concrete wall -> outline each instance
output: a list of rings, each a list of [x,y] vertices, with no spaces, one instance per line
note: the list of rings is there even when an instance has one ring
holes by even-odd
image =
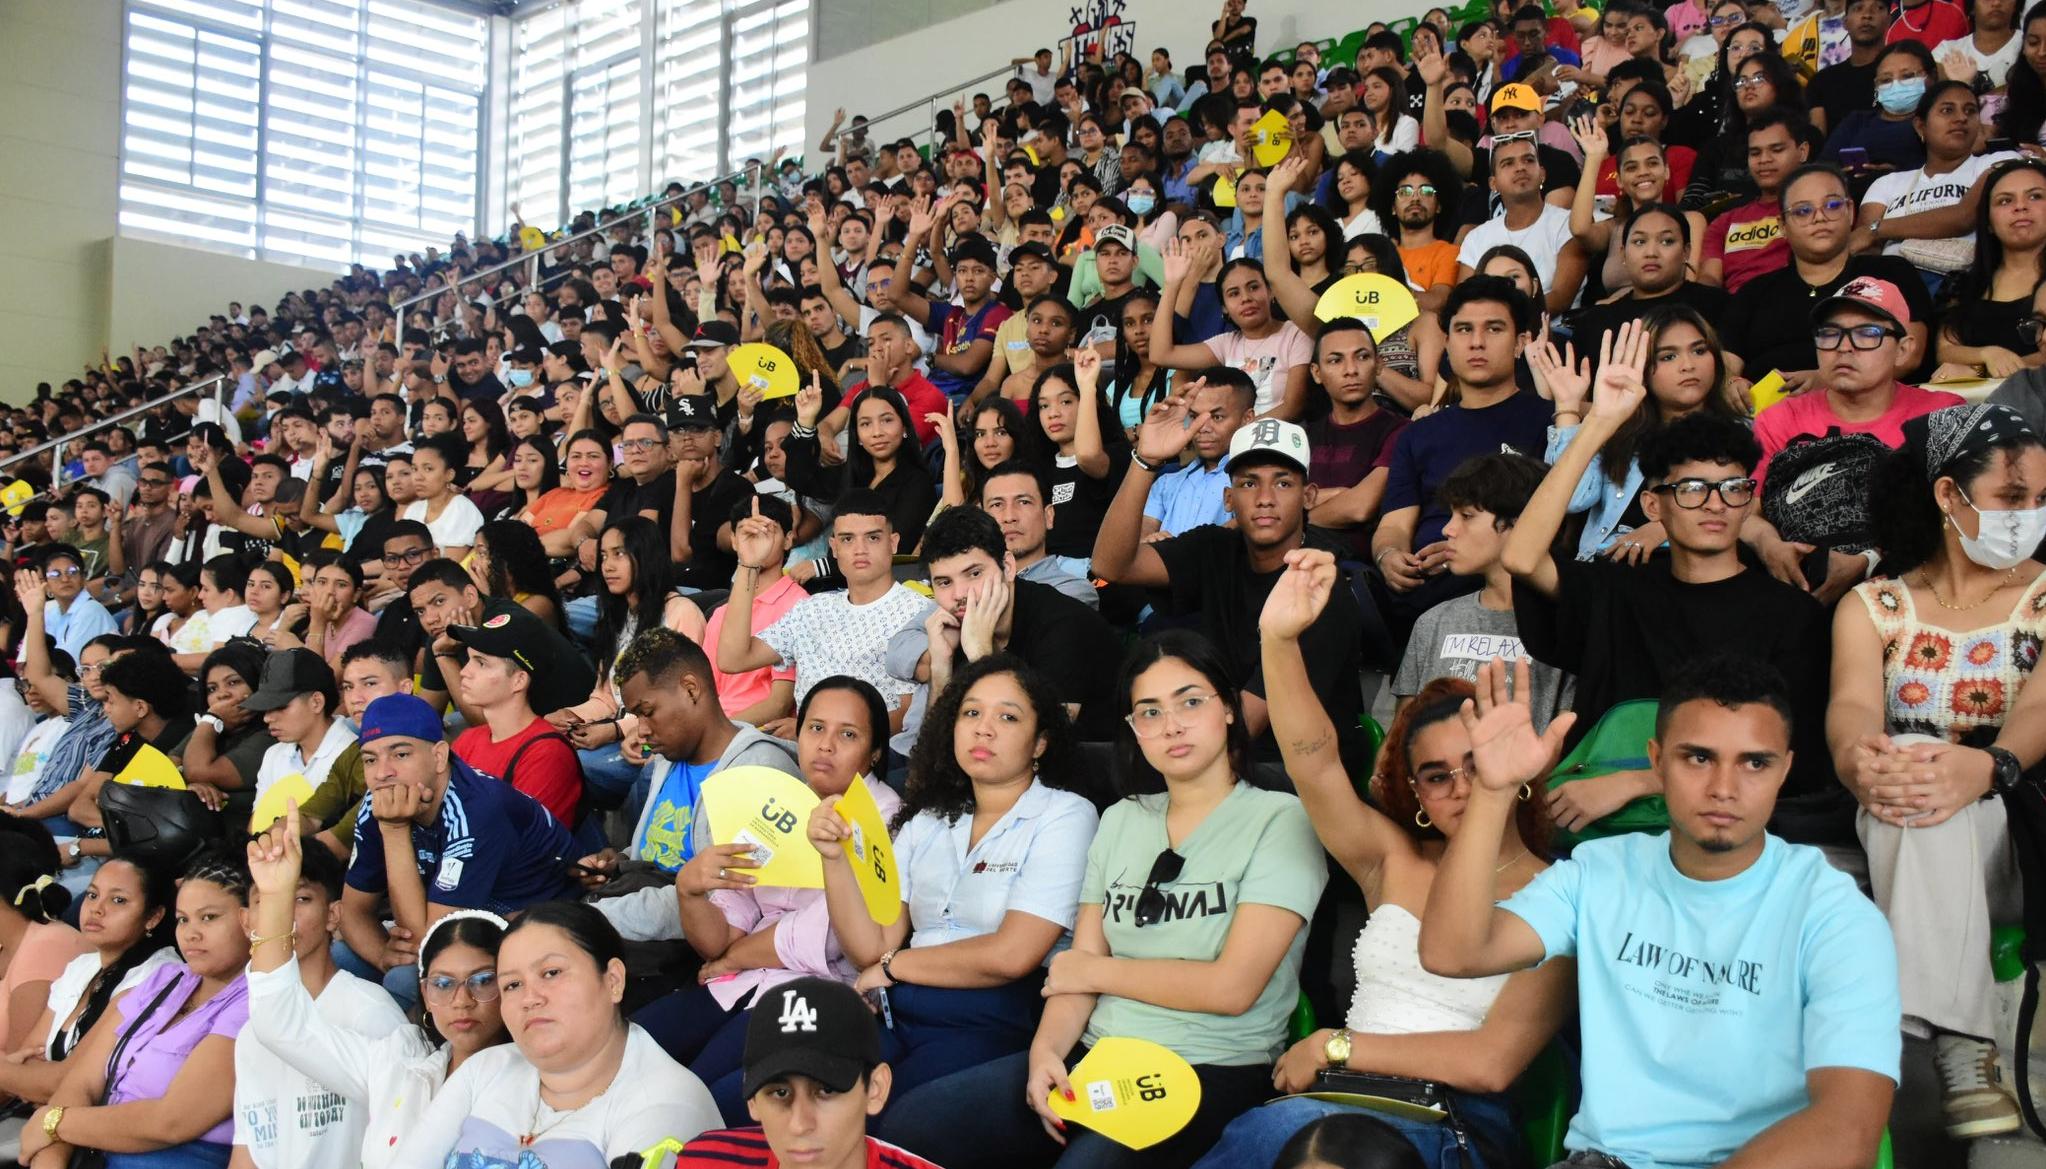
[[[110,289],[104,330],[116,355],[136,344],[153,345],[190,332],[212,313],[224,313],[229,301],[271,308],[284,292],[329,286],[336,277],[335,271],[249,260],[230,255],[115,235],[104,249]]]
[[[1076,7],[1095,8],[1095,0],[1082,5],[1061,0],[1005,0],[966,15],[922,27],[848,54],[810,62],[804,145],[813,151],[838,106],[853,114],[874,115],[928,95],[937,85],[973,77],[1041,47],[1053,47],[1071,34],[1070,14]],[[1324,0],[1252,0],[1246,11],[1259,20],[1257,48],[1262,52],[1291,47],[1300,40],[1342,36],[1377,19],[1393,19],[1425,11],[1430,0],[1381,0],[1362,6],[1331,5]],[[1124,0],[1119,17],[1135,24],[1136,55],[1147,62],[1152,48],[1168,47],[1179,70],[1198,63],[1220,6],[1220,0]],[[929,123],[923,114],[877,126],[876,133],[887,139],[921,133]],[[926,5],[916,0],[861,0],[876,7],[913,10]],[[1002,82],[999,78],[973,88],[1000,97]],[[829,51],[832,38],[820,38],[820,51]]]

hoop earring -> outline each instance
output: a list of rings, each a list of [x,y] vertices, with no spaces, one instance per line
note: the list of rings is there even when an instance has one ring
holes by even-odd
[[[1431,821],[1424,809],[1415,812],[1414,820],[1417,826],[1423,829],[1427,829],[1433,826]]]
[[[1518,798],[1521,802],[1525,802],[1531,799],[1533,794],[1531,782],[1523,784],[1518,794]]]

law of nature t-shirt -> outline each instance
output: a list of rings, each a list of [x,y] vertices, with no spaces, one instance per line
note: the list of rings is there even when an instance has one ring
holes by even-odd
[[[1675,869],[1665,835],[1624,835],[1585,843],[1501,904],[1539,934],[1547,958],[1575,957],[1584,1090],[1565,1142],[1570,1150],[1597,1149],[1637,1169],[1687,1169],[1720,1164],[1757,1133],[1809,1104],[1805,1075],[1818,1068],[1856,1068],[1899,1079],[1901,1009],[1894,941],[1884,916],[1819,850],[1767,836],[1762,853],[1746,871],[1722,881],[1695,881]]]
[[[1083,1038],[1088,1046],[1110,1036],[1142,1038],[1165,1046],[1194,1065],[1253,1065],[1272,1061],[1284,1047],[1287,1021],[1296,1005],[1307,926],[1328,878],[1324,853],[1298,798],[1240,783],[1177,847],[1184,863],[1178,879],[1160,885],[1165,909],[1157,922],[1139,929],[1135,923],[1136,903],[1158,855],[1170,846],[1165,824],[1168,796],[1159,793],[1120,800],[1104,814],[1089,853],[1079,903],[1102,906],[1104,931],[1111,953],[1118,958],[1212,961],[1220,956],[1241,904],[1262,904],[1289,911],[1303,919],[1283,959],[1251,1007],[1236,1017],[1177,1010],[1114,995],[1098,997]]]

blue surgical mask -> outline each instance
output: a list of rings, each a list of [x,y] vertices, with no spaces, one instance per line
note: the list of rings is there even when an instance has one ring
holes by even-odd
[[[1128,195],[1125,201],[1128,208],[1132,213],[1142,217],[1151,213],[1156,207],[1156,196],[1149,193],[1135,192]]]
[[[533,370],[515,367],[507,371],[507,381],[512,388],[524,388],[531,385],[534,380]]]
[[[1878,103],[1884,111],[1894,115],[1908,114],[1916,110],[1926,92],[1927,84],[1925,77],[1913,77],[1889,82],[1877,87],[1876,96]]]

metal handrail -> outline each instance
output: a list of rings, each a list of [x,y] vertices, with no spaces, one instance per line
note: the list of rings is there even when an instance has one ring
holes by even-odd
[[[928,112],[926,135],[933,150],[940,145],[937,134],[937,117],[941,101],[988,81],[1014,73],[1016,66],[1006,65],[986,73],[949,85],[880,114],[866,117],[865,123],[870,133],[875,126],[889,120],[921,109]],[[995,99],[994,105],[998,110],[1007,103],[1005,97]]]
[[[685,201],[694,194],[711,191],[722,182],[743,182],[751,169],[763,181],[770,170],[764,162],[759,167],[742,169],[701,182],[675,195],[661,197],[583,231],[549,242],[545,247],[519,255],[491,266],[450,278],[450,285],[431,289],[395,304],[391,310],[400,323],[416,305],[433,300],[471,281],[487,279],[497,274],[521,266],[528,266],[526,288],[539,287],[538,269],[540,257],[555,250],[608,232],[622,220],[642,215],[646,216],[648,236],[656,230],[655,215],[663,208]],[[756,197],[761,193],[764,183],[756,182],[753,189]],[[436,320],[436,326],[444,323]]]
[[[93,434],[112,428],[158,407],[212,387],[215,403],[222,405],[228,374],[217,374],[210,378],[191,383],[139,405],[127,408],[104,418],[93,420],[79,430],[60,435],[0,459],[0,476],[18,465]],[[53,462],[52,493],[61,485],[62,462]]]

